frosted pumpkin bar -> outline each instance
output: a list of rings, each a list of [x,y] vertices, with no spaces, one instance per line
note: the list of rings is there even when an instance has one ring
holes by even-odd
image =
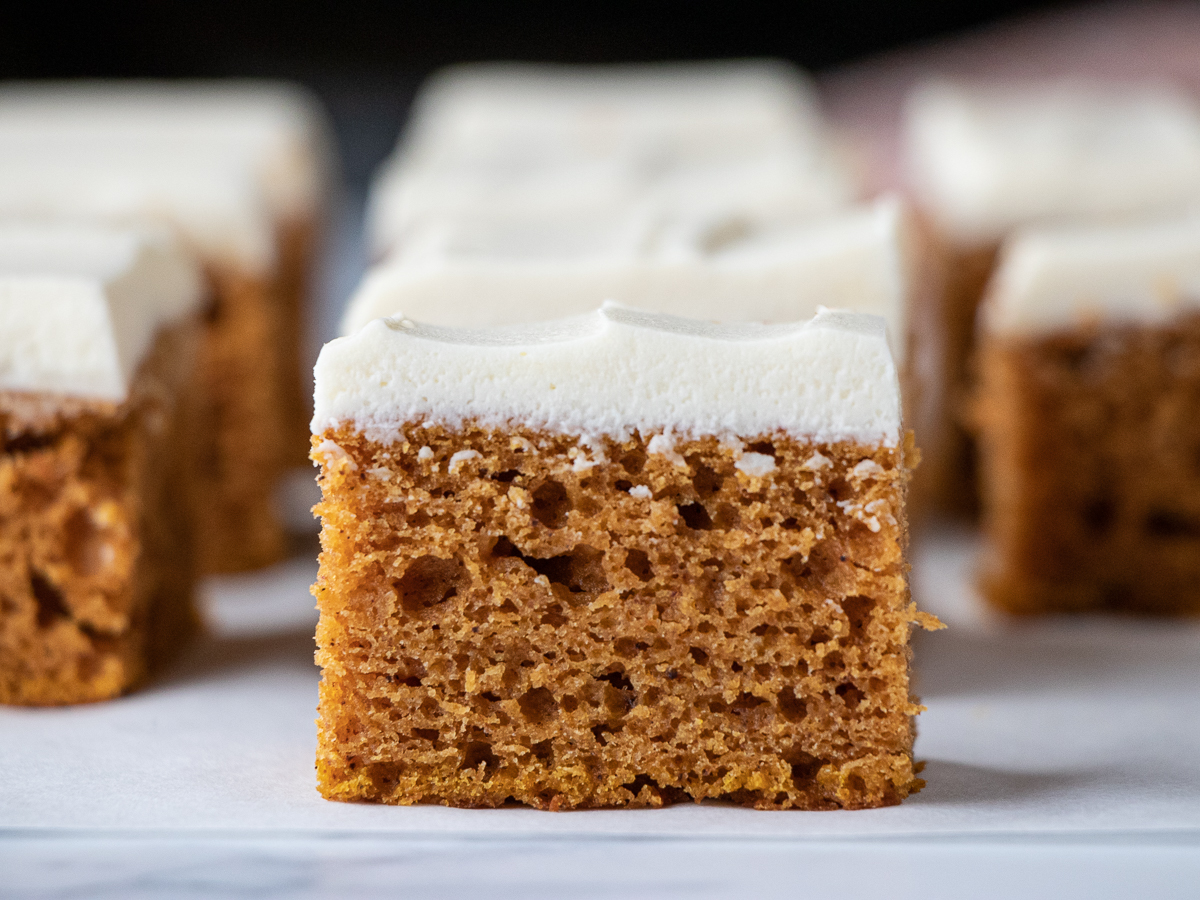
[[[790,222],[755,219],[732,212],[699,216],[641,214],[559,216],[549,219],[497,216],[430,223],[412,232],[410,240],[369,273],[347,307],[341,333],[350,334],[374,319],[399,313],[429,324],[457,327],[523,324],[593,312],[605,299],[651,311],[719,321],[789,322],[811,317],[820,304],[883,316],[895,355],[902,368],[910,340],[909,310],[919,262],[908,211],[894,196],[832,214]]]
[[[470,331],[382,319],[325,346],[317,365],[312,457],[321,465],[322,554],[315,593],[320,611],[319,789],[331,799],[496,807],[510,800],[543,808],[646,806],[710,797],[762,808],[856,808],[895,804],[922,785],[913,767],[909,639],[916,612],[907,586],[905,496],[910,469],[897,377],[880,318],[824,312],[801,324],[720,326],[606,305],[597,312],[548,324]]]
[[[851,202],[857,194],[856,182],[824,122],[816,92],[804,72],[780,61],[752,60],[593,66],[481,63],[454,66],[437,73],[424,84],[396,149],[375,180],[368,202],[368,240],[380,258],[403,246],[414,228],[451,218],[467,221],[498,214],[534,219],[623,214],[644,207],[691,215],[731,211],[754,216],[791,217],[829,213]]]
[[[211,290],[199,360],[203,451],[197,454],[198,476],[204,483],[196,530],[200,564],[205,571],[236,571],[275,562],[286,552],[286,538],[275,510],[275,487],[287,466],[302,463],[306,441],[308,377],[303,371],[303,298],[323,217],[328,168],[323,119],[314,100],[298,88],[266,81],[86,81],[0,84],[0,214],[9,218],[167,224],[200,259]]]
[[[82,227],[0,226],[0,579],[0,702],[46,705],[112,698],[138,684],[154,667],[170,657],[194,630],[189,431],[186,395],[193,373],[202,282],[194,263],[161,233]]]
[[[1019,613],[1102,611],[1186,615],[1200,614],[1200,471],[1196,468],[1200,435],[1200,218],[1194,215],[1138,224],[1020,230],[1004,247],[979,317],[981,380],[978,397],[985,529],[989,542],[985,583],[989,597],[1002,608]]]
[[[1200,202],[1200,104],[1186,92],[1165,84],[1078,79],[974,86],[937,82],[923,85],[911,95],[906,110],[906,156],[915,196],[945,254],[946,288],[940,314],[932,324],[946,349],[945,388],[949,453],[958,456],[959,478],[946,498],[948,507],[972,508],[975,500],[975,455],[965,420],[973,378],[976,312],[1004,239],[1017,229],[1053,223],[1097,224],[1179,212]]]

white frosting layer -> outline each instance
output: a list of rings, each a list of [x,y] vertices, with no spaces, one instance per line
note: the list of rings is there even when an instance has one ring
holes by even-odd
[[[706,153],[743,149],[785,135],[801,141],[820,141],[822,126],[815,93],[801,70],[781,61],[720,61],[642,65],[573,66],[502,63],[468,64],[445,69],[427,81],[416,100],[405,142],[415,157],[428,154],[494,158],[519,149],[539,148],[538,152],[566,153],[577,156],[611,155],[630,144],[654,144],[663,151],[703,148]]]
[[[403,245],[422,227],[451,219],[470,220],[502,214],[511,217],[555,219],[572,215],[615,217],[641,211],[687,216],[739,215],[753,217],[795,217],[830,213],[854,200],[849,179],[822,159],[785,147],[776,147],[729,159],[707,160],[680,158],[659,162],[634,155],[607,159],[557,158],[536,166],[528,154],[519,166],[412,166],[403,157],[390,164],[377,179],[369,201],[368,216],[371,246],[376,256],[385,256]]]
[[[873,316],[822,311],[811,321],[790,324],[726,326],[639,312],[607,303],[599,312],[539,325],[470,331],[416,324],[406,319],[375,320],[357,333],[325,344],[316,366],[314,434],[347,422],[384,441],[403,423],[420,420],[456,427],[467,419],[499,427],[511,422],[581,436],[665,433],[672,434],[748,437],[780,431],[818,441],[850,440],[894,446],[900,438],[901,411],[898,381],[881,320]]]
[[[127,396],[131,380],[160,327],[198,309],[203,296],[201,275],[193,262],[165,232],[146,229],[113,229],[94,226],[0,224],[0,390],[46,393],[119,402]]]
[[[1157,323],[1200,308],[1200,215],[1136,225],[1083,226],[1019,230],[1003,246],[1000,261],[980,312],[982,326],[995,333],[1037,334],[1108,322]]]
[[[1119,216],[1182,207],[1200,200],[1200,108],[1187,96],[1164,86],[1063,82],[1032,86],[973,90],[941,83],[926,85],[911,96],[907,111],[908,161],[915,188],[943,230],[963,245],[996,241],[1012,227],[1046,219]]]
[[[777,62],[640,66],[574,67],[492,64],[457,67],[438,75],[422,90],[400,148],[378,176],[368,204],[370,240],[377,255],[387,253],[430,218],[488,216],[622,215],[637,207],[673,214],[799,215],[826,212],[848,203],[854,195],[853,183],[832,148],[811,87],[797,69]]]
[[[317,99],[299,86],[282,82],[225,80],[221,81],[97,81],[10,83],[0,86],[0,160],[3,153],[75,153],[78,159],[94,153],[121,154],[150,159],[169,156],[181,163],[208,165],[224,162],[236,168],[250,167],[275,216],[282,218],[313,216],[327,183],[332,144],[325,119]]]
[[[275,230],[270,209],[249,171],[223,163],[202,163],[159,154],[85,153],[6,154],[0,149],[0,219],[48,222],[100,222],[119,225],[154,223],[171,227],[192,250],[208,261],[263,275],[269,273],[276,260]]]
[[[341,330],[350,334],[376,318],[401,314],[436,326],[473,327],[527,323],[584,313],[609,300],[651,311],[718,321],[791,322],[811,317],[820,305],[881,315],[887,322],[895,356],[903,359],[912,260],[907,216],[898,200],[891,197],[866,207],[810,222],[756,221],[733,215],[672,219],[647,215],[606,218],[563,217],[550,220],[496,219],[454,220],[416,230],[397,255],[369,274],[349,305]]]

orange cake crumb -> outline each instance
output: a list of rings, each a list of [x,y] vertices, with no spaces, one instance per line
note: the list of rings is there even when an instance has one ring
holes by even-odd
[[[984,583],[991,601],[1014,613],[1113,611],[1158,614],[1200,614],[1200,469],[1196,466],[1200,439],[1200,316],[1192,314],[1163,325],[1107,324],[1027,338],[995,336],[983,340],[980,406],[986,532],[991,543]]]
[[[722,800],[763,809],[852,809],[896,804],[923,785],[913,764],[913,717],[920,709],[909,688],[910,632],[918,617],[907,587],[905,499],[912,448],[809,442],[779,433],[745,438],[761,468],[740,463],[734,449],[712,437],[678,439],[671,454],[654,452],[642,434],[582,446],[573,437],[528,427],[495,428],[467,422],[460,430],[412,421],[389,440],[373,440],[347,425],[313,436],[323,492],[321,570],[314,592],[320,611],[319,789],[329,799],[492,807],[514,801],[545,809],[658,806],[682,800]]]
[[[114,697],[130,689],[178,652],[199,625],[192,601],[190,454],[194,440],[185,399],[194,353],[194,327],[182,326],[163,332],[134,379],[130,396],[124,402],[76,401],[54,396],[0,392],[0,657],[0,703],[42,705],[88,702]]]

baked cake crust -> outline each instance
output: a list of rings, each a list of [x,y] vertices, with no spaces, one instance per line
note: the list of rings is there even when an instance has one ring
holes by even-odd
[[[86,702],[112,698],[132,688],[177,653],[199,626],[191,595],[193,586],[190,463],[193,441],[185,391],[195,353],[195,325],[164,329],[134,379],[130,397],[123,403],[81,401],[35,394],[0,393],[0,422],[4,423],[0,453],[0,703],[46,705]]]
[[[545,809],[658,806],[680,800],[723,800],[760,808],[858,808],[894,804],[922,786],[912,759],[913,716],[920,710],[909,686],[909,636],[914,622],[937,626],[913,606],[907,589],[905,494],[913,447],[807,442],[781,433],[757,437],[741,450],[710,436],[651,446],[647,435],[589,441],[516,425],[501,429],[468,422],[459,430],[413,422],[382,443],[342,424],[313,437],[313,459],[320,463],[322,535],[317,662],[323,667],[319,707],[318,785],[328,799],[491,807],[514,801]]]

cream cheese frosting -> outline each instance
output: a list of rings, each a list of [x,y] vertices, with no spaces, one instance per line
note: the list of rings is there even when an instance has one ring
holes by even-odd
[[[373,253],[380,258],[402,247],[413,231],[430,222],[454,218],[470,220],[502,212],[510,217],[553,218],[573,214],[614,216],[640,209],[655,209],[678,215],[737,214],[758,217],[794,217],[829,213],[850,204],[855,197],[851,182],[827,159],[783,145],[721,159],[686,157],[651,159],[632,154],[607,158],[557,157],[534,166],[532,154],[525,155],[520,165],[414,166],[402,158],[392,163],[379,175],[369,200],[368,221]]]
[[[910,97],[906,117],[908,166],[916,191],[941,228],[955,241],[966,245],[992,243],[1013,227],[1038,221],[1084,217],[1105,218],[1182,208],[1200,201],[1200,107],[1182,92],[1160,84],[1106,84],[1098,82],[1064,81],[984,89],[941,83],[925,84]]]
[[[1136,224],[1071,226],[1018,230],[1003,246],[999,263],[980,311],[981,326],[996,334],[1033,335],[1109,323],[1161,323],[1183,313],[1200,311],[1200,213],[1183,217]]]
[[[433,78],[421,92],[398,149],[378,175],[368,201],[369,242],[377,256],[388,253],[431,216],[479,217],[498,212],[539,218],[568,214],[620,214],[642,205],[673,213],[813,214],[831,211],[852,201],[856,188],[826,129],[813,90],[800,71],[783,63],[767,61],[585,67],[487,64],[454,67]]]
[[[312,217],[327,185],[333,143],[317,99],[299,86],[282,82],[242,80],[164,82],[125,80],[121,81],[10,82],[0,86],[0,159],[7,153],[75,153],[81,160],[93,153],[124,153],[143,158],[166,155],[203,164],[224,161],[235,168],[249,167],[276,218]]]
[[[420,420],[456,428],[468,421],[499,427],[514,423],[582,437],[622,436],[635,430],[670,445],[672,435],[716,435],[730,439],[781,432],[820,442],[849,441],[894,446],[900,441],[902,419],[898,378],[880,317],[822,310],[810,321],[771,325],[723,325],[637,311],[609,303],[591,314],[534,325],[472,330],[417,324],[406,318],[377,319],[355,333],[324,345],[315,368],[315,410],[311,428],[316,435],[348,423],[378,440],[388,440],[402,423]]]
[[[205,162],[158,153],[129,153],[100,149],[88,153],[80,151],[9,154],[0,149],[0,218],[52,222],[68,220],[122,225],[149,222],[171,227],[191,249],[208,261],[261,275],[269,274],[276,262],[275,230],[269,207],[248,168],[212,161]]]
[[[584,313],[607,299],[646,310],[720,321],[789,322],[812,316],[820,305],[881,315],[887,322],[895,356],[903,361],[913,260],[910,218],[897,198],[886,198],[869,205],[811,221],[753,220],[736,215],[665,218],[648,213],[611,218],[574,216],[543,220],[494,218],[456,219],[415,230],[401,252],[369,274],[348,306],[341,331],[351,334],[373,319],[401,313],[421,322],[453,327],[519,324]]]
[[[0,390],[47,394],[120,402],[126,398],[134,374],[161,327],[198,309],[203,299],[201,274],[193,261],[164,230],[124,229],[77,225],[40,225],[0,223]]]
[[[778,60],[747,60],[635,65],[582,66],[508,63],[475,63],[446,68],[427,81],[414,102],[412,124],[403,141],[413,155],[495,156],[517,148],[539,147],[580,156],[610,155],[627,141],[653,144],[662,149],[704,146],[707,152],[722,146],[741,148],[785,134],[797,140],[823,140],[823,124],[815,91],[800,69]]]

